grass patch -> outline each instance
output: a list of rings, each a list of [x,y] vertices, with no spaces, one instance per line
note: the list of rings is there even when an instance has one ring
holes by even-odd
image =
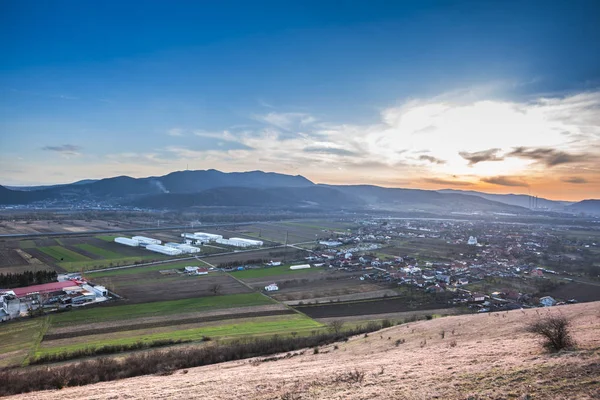
[[[35,241],[33,240],[23,240],[19,242],[19,245],[21,249],[31,249],[36,247]]]
[[[106,259],[116,259],[123,258],[123,255],[112,251],[107,250],[88,244],[79,244],[74,246],[89,253],[102,257]]]
[[[95,236],[95,238],[105,241],[109,242],[113,242],[116,237],[120,237],[117,235],[97,235],[99,236]]]
[[[103,260],[89,260],[69,262],[61,262],[57,264],[69,272],[77,272],[81,270],[87,270],[108,268],[123,265],[130,265],[137,262],[140,263],[160,259],[160,256],[154,255],[150,255],[146,256],[139,256],[125,257]]]
[[[87,347],[112,346],[120,346],[131,345],[138,342],[143,343],[169,339],[187,341],[201,341],[204,337],[217,338],[228,338],[280,334],[315,330],[325,326],[320,323],[300,314],[295,314],[283,317],[269,317],[255,318],[249,321],[245,321],[231,324],[231,320],[219,325],[148,334],[142,332],[133,336],[121,338],[99,337],[89,337],[90,341],[65,346],[42,348],[36,353],[36,357],[52,354],[76,351]],[[135,332],[124,332],[129,334],[134,333]]]
[[[45,247],[40,247],[39,250],[59,261],[65,262],[86,261],[91,259],[83,255],[68,249],[61,246],[49,246]]]
[[[22,363],[29,353],[33,351],[40,340],[44,330],[46,318],[37,318],[33,319],[29,319],[3,324],[0,330],[0,367],[19,365]]]
[[[289,265],[284,265],[286,266],[268,267],[257,269],[251,269],[240,271],[234,271],[230,273],[237,278],[242,279],[258,278],[272,276],[304,273],[318,271],[322,271],[322,268],[315,268],[295,270],[291,270]]]
[[[65,326],[73,324],[82,324],[94,322],[100,322],[121,320],[155,316],[177,314],[227,308],[264,305],[275,303],[271,299],[258,293],[249,293],[245,294],[239,294],[207,297],[137,304],[101,307],[89,309],[80,309],[54,315],[51,316],[51,327]]]
[[[90,273],[85,276],[92,278],[107,277],[124,275],[137,274],[155,271],[174,269],[181,269],[187,266],[199,266],[203,267],[207,266],[202,262],[197,261],[199,260],[188,260],[183,262],[168,263],[146,266],[135,267],[123,269],[107,271],[102,271]]]

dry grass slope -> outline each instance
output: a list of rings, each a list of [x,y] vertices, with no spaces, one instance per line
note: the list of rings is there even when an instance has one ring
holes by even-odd
[[[168,376],[149,376],[62,390],[26,394],[20,397],[31,399],[78,399],[83,398],[106,399],[190,398],[223,399],[474,399],[599,399],[600,378],[600,303],[587,303],[544,310],[513,311],[505,313],[455,316],[394,327],[320,349],[261,359],[239,361],[175,372]],[[537,339],[525,330],[525,325],[548,312],[561,313],[571,319],[578,350],[551,355],[544,352]]]

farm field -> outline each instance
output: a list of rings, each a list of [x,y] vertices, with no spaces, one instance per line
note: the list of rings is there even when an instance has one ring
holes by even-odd
[[[227,274],[217,272],[206,275],[190,275],[177,273],[169,274],[163,274],[159,271],[155,270],[134,274],[124,274],[94,278],[94,282],[104,286],[126,299],[131,303],[142,303],[210,296],[214,296],[215,292],[222,295],[249,293],[250,289]],[[173,266],[163,267],[162,270],[167,270]]]
[[[409,239],[393,241],[389,247],[385,247],[379,250],[380,253],[391,256],[402,256],[409,255],[415,257],[421,261],[439,261],[443,262],[450,261],[458,257],[460,253],[464,253],[476,252],[476,248],[464,244],[460,245],[456,244],[450,244],[440,239],[419,238],[417,239]]]
[[[19,321],[15,322],[7,323],[0,325],[0,367],[21,364],[28,355],[29,351],[37,345],[41,341],[47,318],[39,318],[35,319]]]
[[[314,305],[295,306],[294,308],[304,313],[312,318],[323,318],[344,317],[358,315],[372,315],[399,312],[406,312],[416,310],[420,310],[439,309],[444,307],[444,304],[429,303],[416,306],[409,305],[405,298],[399,297],[394,298],[390,298],[371,300],[367,300],[348,302],[342,302]]]
[[[71,351],[91,346],[96,347],[105,345],[130,344],[139,341],[153,341],[163,339],[200,340],[204,337],[217,338],[230,338],[242,336],[248,336],[281,334],[314,330],[322,327],[322,324],[300,314],[289,314],[287,315],[258,317],[243,319],[232,319],[201,324],[195,324],[163,327],[137,331],[124,331],[101,335],[93,335],[47,341],[43,341],[36,352],[36,356],[52,353]]]
[[[39,250],[48,255],[54,258],[56,261],[61,262],[85,261],[90,260],[90,258],[61,246],[49,246],[47,247],[40,247]]]
[[[264,305],[275,303],[271,299],[258,293],[245,293],[240,294],[206,297],[154,302],[141,304],[109,305],[92,308],[75,310],[50,316],[50,325],[54,327],[65,326],[73,324],[80,324],[126,320],[137,318],[171,315],[230,308]]]
[[[296,275],[317,274],[321,274],[325,271],[321,268],[314,268],[294,270],[290,269],[290,265],[281,265],[283,266],[267,267],[256,269],[250,269],[239,271],[234,271],[229,273],[237,278],[242,280],[254,278],[260,278],[276,276],[287,275]]]
[[[78,244],[74,246],[88,253],[91,253],[95,255],[103,258],[108,259],[122,258],[122,255],[118,253],[91,245],[91,244],[84,243],[82,244]]]

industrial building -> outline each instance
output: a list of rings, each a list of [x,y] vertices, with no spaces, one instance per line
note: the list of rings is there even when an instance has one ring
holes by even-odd
[[[294,270],[307,269],[311,268],[310,264],[303,264],[299,265],[296,265],[290,266],[290,270]]]
[[[138,247],[140,244],[141,243],[136,240],[130,239],[131,238],[122,237],[118,237],[114,239],[114,242],[125,245],[133,247]]]
[[[153,245],[151,244],[160,245],[162,242],[160,240],[152,238],[141,236],[136,236],[132,237],[132,239],[140,243],[140,245]]]
[[[201,232],[197,232],[195,233],[185,233],[181,234],[181,237],[188,239],[193,240],[195,244],[201,244],[208,243],[212,241],[214,242],[215,241],[219,239],[222,239],[222,235],[213,234]]]
[[[237,238],[233,237],[235,238],[225,239],[221,238],[216,240],[216,243],[226,245],[237,247],[257,247],[263,245],[263,241],[255,240],[241,238]]]
[[[176,248],[165,246],[158,244],[151,244],[146,246],[146,249],[155,252],[171,256],[178,255],[182,254],[184,252],[181,250]]]

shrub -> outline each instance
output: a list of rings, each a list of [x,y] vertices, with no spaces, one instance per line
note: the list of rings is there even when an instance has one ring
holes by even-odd
[[[549,315],[539,319],[536,321],[527,325],[526,330],[541,337],[543,347],[550,352],[557,352],[564,349],[569,349],[575,347],[575,342],[570,331],[570,321],[562,315]]]

